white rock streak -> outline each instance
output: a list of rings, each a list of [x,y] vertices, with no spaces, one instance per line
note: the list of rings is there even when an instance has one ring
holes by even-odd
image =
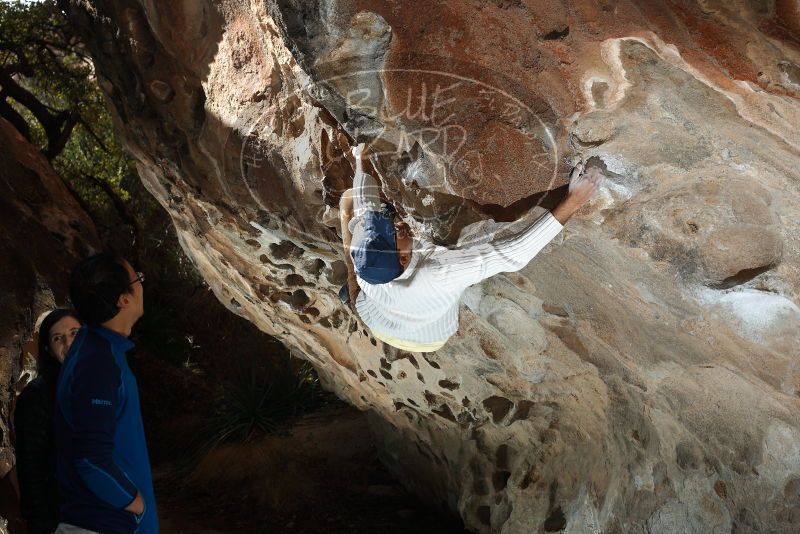
[[[746,120],[765,129],[796,149],[800,149],[800,104],[795,100],[769,94],[747,82],[739,80],[732,81],[721,73],[715,80],[700,69],[685,60],[676,46],[665,42],[654,33],[648,32],[638,36],[629,36],[605,40],[601,46],[601,56],[609,68],[609,72],[605,76],[593,70],[586,72],[582,85],[584,95],[590,111],[598,108],[592,93],[592,85],[596,82],[606,82],[613,88],[613,92],[605,104],[604,109],[612,109],[621,102],[631,84],[627,79],[620,55],[622,41],[638,42],[648,47],[663,60],[687,73],[705,85],[729,99],[735,106],[740,116]]]

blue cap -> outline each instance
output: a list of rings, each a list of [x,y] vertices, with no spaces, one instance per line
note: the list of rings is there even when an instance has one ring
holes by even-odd
[[[397,251],[393,218],[384,212],[368,211],[362,215],[363,225],[359,225],[356,235],[353,235],[351,243],[351,255],[353,259],[355,270],[359,277],[371,284],[382,284],[390,282],[399,276],[402,272]]]

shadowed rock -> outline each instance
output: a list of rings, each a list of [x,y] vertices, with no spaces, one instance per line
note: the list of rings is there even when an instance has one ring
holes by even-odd
[[[0,531],[5,519],[10,520],[12,529],[22,528],[14,519],[18,517],[17,502],[8,474],[15,462],[11,441],[11,409],[18,379],[35,369],[35,347],[22,345],[32,338],[38,317],[56,307],[67,304],[68,273],[72,265],[98,248],[100,244],[94,224],[38,149],[30,143],[7,121],[0,119],[0,254],[0,301],[2,305],[0,316]]]

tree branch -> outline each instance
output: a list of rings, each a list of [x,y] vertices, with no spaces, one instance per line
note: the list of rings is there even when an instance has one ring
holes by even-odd
[[[72,54],[83,60],[88,60],[91,58],[79,48],[75,42],[59,43],[36,37],[26,37],[25,42],[29,44],[36,44],[42,49],[47,49],[51,51],[56,51],[68,54]]]
[[[141,237],[141,229],[135,215],[129,209],[123,200],[108,182],[95,176],[84,173],[83,177],[91,182],[102,190],[110,200],[122,220],[131,227],[134,238],[132,249],[134,264],[137,264],[140,257]]]
[[[56,172],[56,174],[67,189],[70,194],[92,221],[95,227],[99,230],[101,227],[99,219],[89,205],[77,192],[60,173]]]
[[[108,148],[102,140],[94,131],[88,123],[83,117],[79,115],[77,120],[80,125],[89,133],[103,150],[103,151],[108,152]]]
[[[66,143],[64,132],[69,134],[77,121],[73,118],[73,113],[65,111],[55,114],[51,112],[49,107],[43,103],[33,94],[21,86],[8,74],[4,68],[0,68],[0,85],[7,96],[12,98],[28,109],[42,126],[48,139],[48,146],[44,152],[50,160],[56,156],[63,148]]]
[[[41,124],[46,128],[53,123],[56,119],[49,111],[45,105],[41,102],[31,93],[18,84],[3,68],[0,68],[0,85],[6,95],[12,98],[30,110]]]
[[[22,64],[27,68],[30,68],[30,64],[27,56],[20,51],[18,47],[12,44],[1,38],[0,39],[0,50],[4,50],[16,56],[18,62]]]
[[[10,123],[30,142],[31,140],[31,135],[29,125],[25,120],[6,100],[5,96],[0,92],[0,117],[2,117]]]
[[[44,152],[47,159],[51,161],[60,154],[63,150],[75,126],[80,118],[76,110],[70,113],[63,112],[67,117],[63,122],[57,137],[54,139],[49,138],[47,148]]]

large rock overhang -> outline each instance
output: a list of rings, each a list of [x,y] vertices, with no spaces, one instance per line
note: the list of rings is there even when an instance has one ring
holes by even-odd
[[[642,2],[402,2],[398,1],[130,2],[75,2],[69,11],[89,43],[118,127],[147,187],[171,214],[183,247],[223,303],[313,363],[328,386],[351,404],[371,411],[387,463],[409,487],[432,502],[457,511],[475,531],[529,532],[544,529],[669,532],[744,529],[792,529],[800,484],[798,335],[800,331],[798,233],[798,20],[794,3],[703,2],[696,5]],[[381,344],[335,295],[345,276],[338,234],[325,223],[338,196],[353,177],[348,148],[357,137],[377,138],[374,170],[383,180],[384,192],[419,233],[442,244],[469,243],[499,229],[485,220],[526,222],[553,200],[574,157],[599,157],[611,179],[589,209],[572,221],[559,238],[526,268],[472,287],[464,297],[458,331],[445,348],[431,355],[410,354]]]

